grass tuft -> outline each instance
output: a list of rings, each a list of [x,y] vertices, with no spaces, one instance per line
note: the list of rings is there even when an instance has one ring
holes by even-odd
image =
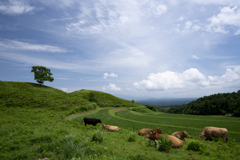
[[[103,140],[103,132],[99,130],[98,130],[93,134],[92,138],[92,142],[93,141],[101,143]]]
[[[133,132],[129,132],[128,136],[128,140],[126,141],[131,142],[135,142],[136,140],[136,136],[137,134]]]
[[[202,149],[203,145],[201,141],[190,141],[192,142],[188,143],[187,150],[198,151],[200,151]]]

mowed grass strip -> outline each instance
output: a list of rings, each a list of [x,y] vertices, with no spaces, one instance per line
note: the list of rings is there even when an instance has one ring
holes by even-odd
[[[125,120],[125,118],[118,117],[113,116],[114,113],[113,113],[115,109],[103,109],[98,111],[97,113],[85,116],[85,115],[80,116],[72,120],[77,122],[82,123],[83,126],[85,124],[82,122],[84,117],[101,119],[102,123],[102,124],[115,125],[120,127],[121,128],[127,129],[135,132],[139,132],[137,131],[144,128],[152,128],[161,127],[161,128],[165,135],[166,134],[171,134],[177,131],[187,130],[186,129],[186,127],[182,126],[177,126],[169,125],[161,126],[160,122],[159,124],[153,121],[154,122],[149,123],[145,122],[143,118],[142,121],[137,121],[131,120],[128,116]],[[195,128],[188,128],[188,131],[191,136],[195,136],[196,139],[198,135],[199,134],[201,129]],[[116,112],[119,113],[121,112]],[[127,112],[122,112],[125,113]]]
[[[163,116],[165,117],[159,116],[152,116],[141,114],[143,115],[133,114],[130,112],[116,112],[116,116],[123,118],[132,120],[137,121],[143,121],[144,119],[144,122],[149,123],[157,122],[163,125],[183,126],[191,127],[196,128],[202,128],[206,126],[214,126],[224,128],[228,128],[229,132],[239,133],[240,135],[240,127],[238,127],[240,124],[240,119],[237,123],[237,121],[231,121],[231,118],[227,118],[229,119],[225,121],[219,121],[214,118],[216,117],[208,118],[208,120],[203,119],[199,119],[199,117],[198,116],[190,118],[185,118],[184,119],[185,115],[181,115],[175,114],[175,117],[171,117]],[[167,115],[172,115],[170,114],[169,114]]]
[[[153,123],[158,124],[162,127],[164,126],[184,128],[185,125],[188,129],[193,129],[201,131],[205,126],[212,126],[226,128],[228,129],[230,139],[233,139],[240,140],[239,136],[240,134],[240,128],[238,127],[240,124],[240,119],[238,123],[236,120],[238,118],[232,118],[232,119],[228,117],[225,118],[226,121],[219,120],[219,121],[214,117],[208,117],[206,121],[203,116],[203,119],[199,119],[199,116],[192,116],[191,119],[187,116],[189,118],[185,118],[184,119],[185,115],[181,115],[175,114],[174,116],[176,117],[172,117],[172,114],[164,114],[163,118],[159,115],[160,116],[156,116],[133,114],[132,113],[127,111],[128,112],[118,112],[114,113],[119,117],[124,119],[131,120],[136,122],[149,123]],[[167,118],[167,115],[171,116]]]
[[[188,133],[195,139],[198,138],[199,133],[201,132],[203,128],[202,126],[208,126],[209,123],[205,121],[194,120],[194,118],[191,120],[179,120],[178,118],[184,117],[184,115],[175,115],[175,118],[169,118],[165,117],[163,118],[155,116],[152,117],[148,115],[139,115],[133,114],[127,111],[125,112],[115,112],[116,116],[115,117],[113,112],[117,109],[103,109],[98,112],[93,114],[88,115],[87,117],[92,118],[99,118],[102,120],[103,124],[116,125],[123,128],[131,130],[137,131],[143,128],[156,128],[157,126],[161,127],[162,131],[166,134],[171,134],[177,131],[182,131],[187,129]],[[232,124],[227,124],[229,125],[225,128],[228,128],[229,132],[228,137],[230,141],[235,139],[236,141],[240,141],[239,135],[240,133],[235,130],[230,130],[229,127]],[[75,121],[82,122],[82,121],[85,116],[83,115],[73,120]],[[211,126],[218,126],[222,124],[220,123],[222,122],[218,123],[214,121],[215,123],[216,124]]]
[[[139,114],[147,116],[151,116],[160,117],[165,118],[163,117],[170,118],[176,118],[177,115],[178,119],[183,119],[190,120],[195,119],[193,120],[208,121],[227,122],[233,122],[240,123],[240,118],[236,117],[232,117],[220,116],[220,117],[216,115],[193,115],[179,114],[175,114],[160,112],[153,113],[149,113],[143,114],[132,111],[129,112],[133,114],[138,114],[139,116]]]

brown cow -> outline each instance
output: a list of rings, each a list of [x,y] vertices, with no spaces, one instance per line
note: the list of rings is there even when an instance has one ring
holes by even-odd
[[[202,140],[204,137],[212,139],[212,137],[219,138],[221,137],[222,138],[226,141],[228,141],[228,136],[227,138],[228,132],[229,131],[225,128],[209,127],[205,127],[201,133],[199,135],[199,140]]]
[[[175,132],[171,135],[174,136],[180,139],[181,140],[188,141],[183,138],[189,138],[189,136],[187,132],[185,131],[181,131],[183,132]]]
[[[162,128],[150,129],[145,128],[143,129],[142,129],[138,131],[138,135],[146,135],[150,133],[151,131],[155,131],[160,134],[163,134],[162,130],[160,129]]]
[[[159,136],[163,136],[168,139],[172,141],[172,148],[179,148],[183,146],[183,141],[182,141],[174,136],[159,134],[155,131],[152,131],[151,133],[147,135],[147,139],[148,138],[154,141],[157,140],[159,140]]]
[[[113,131],[111,132],[116,131],[120,131],[120,128],[118,126],[114,126],[108,125],[103,124],[102,127],[107,130],[109,131]]]

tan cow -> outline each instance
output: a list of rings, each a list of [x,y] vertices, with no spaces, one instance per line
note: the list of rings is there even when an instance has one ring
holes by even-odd
[[[180,139],[181,140],[187,141],[187,140],[183,138],[189,138],[189,136],[187,132],[185,131],[181,131],[183,132],[175,132],[171,135],[174,136]]]
[[[108,125],[103,124],[102,127],[107,130],[109,131],[113,131],[111,132],[116,131],[120,131],[120,128],[118,126],[114,126]]]
[[[172,148],[179,148],[183,146],[183,141],[182,141],[174,136],[159,134],[155,131],[152,131],[151,133],[147,135],[147,139],[148,138],[154,141],[155,143],[155,140],[159,140],[159,137],[162,136],[163,136],[168,139],[172,141]]]
[[[151,131],[155,131],[160,134],[163,134],[162,130],[160,129],[162,128],[151,129],[146,128],[142,129],[138,131],[138,135],[146,135],[150,133]]]
[[[199,135],[199,140],[201,140],[205,137],[207,138],[211,138],[212,140],[212,137],[219,138],[221,137],[222,138],[226,141],[228,141],[228,136],[227,138],[228,132],[229,131],[225,128],[209,127],[205,127],[201,133]]]

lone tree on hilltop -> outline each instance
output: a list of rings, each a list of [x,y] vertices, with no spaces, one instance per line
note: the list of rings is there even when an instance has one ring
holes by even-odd
[[[50,76],[53,75],[50,71],[50,69],[45,68],[47,67],[41,66],[32,66],[32,68],[31,72],[34,72],[34,81],[35,79],[38,83],[43,84],[44,84],[44,81],[48,81],[52,82],[54,79],[54,78]]]

